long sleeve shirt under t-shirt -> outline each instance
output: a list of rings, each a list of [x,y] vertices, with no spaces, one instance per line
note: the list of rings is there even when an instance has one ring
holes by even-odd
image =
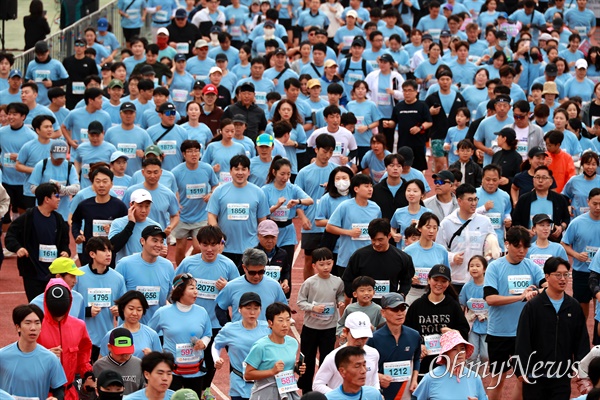
[[[322,278],[318,275],[313,275],[304,282],[301,287],[298,296],[297,304],[301,310],[305,311],[304,325],[314,329],[324,330],[336,327],[339,316],[337,309],[337,303],[344,300],[344,286],[342,281],[339,277],[332,275],[326,279]],[[320,313],[312,311],[313,306],[324,305],[325,307],[324,311]]]

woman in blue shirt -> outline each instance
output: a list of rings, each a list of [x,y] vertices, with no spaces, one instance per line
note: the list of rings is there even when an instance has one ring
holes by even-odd
[[[424,184],[420,179],[413,179],[406,183],[406,197],[408,202],[408,206],[398,208],[394,213],[390,221],[392,229],[392,236],[396,242],[397,247],[402,249],[404,246],[403,233],[406,228],[414,223],[415,225],[422,214],[430,210],[421,205],[426,192]]]
[[[355,81],[351,92],[353,96],[354,100],[349,102],[346,106],[346,109],[354,114],[357,119],[354,134],[358,148],[358,155],[359,162],[366,153],[367,153],[372,135],[372,129],[378,127],[381,116],[376,104],[372,101],[367,99],[367,94],[369,90],[367,83],[363,80]]]
[[[430,46],[427,60],[423,61],[416,69],[414,73],[417,83],[421,84],[420,100],[424,100],[428,88],[436,83],[435,74],[438,68],[442,63],[440,56],[441,54],[441,44],[433,42]]]
[[[485,32],[485,28],[489,25],[495,25],[499,14],[497,10],[497,0],[487,0],[481,9],[485,9],[488,11],[482,11],[477,18],[477,22],[481,30]]]
[[[476,114],[477,108],[480,104],[489,100],[487,88],[486,84],[489,79],[489,71],[485,68],[479,68],[476,73],[474,79],[474,84],[467,87],[461,92],[467,103],[467,106],[475,119],[476,119],[482,116]]]
[[[233,156],[246,154],[245,148],[242,144],[234,142],[233,138],[235,134],[235,128],[232,119],[225,118],[221,120],[220,129],[220,134],[215,137],[207,147],[202,157],[202,161],[206,162],[212,166],[214,170],[219,176],[220,183],[227,183],[232,181],[230,170],[230,161]]]
[[[370,141],[371,149],[362,157],[360,164],[363,174],[370,175],[374,182],[379,183],[386,171],[386,168],[384,162],[384,158],[391,153],[386,150],[387,144],[386,137],[382,134],[374,134]]]
[[[307,137],[302,124],[302,118],[295,103],[288,99],[283,99],[278,102],[273,114],[272,122],[266,128],[265,133],[273,134],[273,124],[282,121],[288,122],[292,127],[289,140],[284,145],[286,156],[290,161],[292,166],[291,174],[295,176],[298,172],[297,150],[298,151],[306,148],[306,141]]]
[[[588,201],[588,197],[591,190],[596,187],[600,187],[600,177],[597,176],[596,172],[599,162],[599,158],[597,154],[591,151],[582,153],[581,160],[582,173],[578,175],[571,177],[563,189],[562,194],[568,197],[571,202],[571,214],[576,217],[589,211]]]
[[[232,73],[241,80],[249,77],[250,75],[251,46],[245,44],[240,47],[238,55],[240,62],[234,66],[231,70]]]
[[[489,79],[493,79],[500,78],[499,70],[503,66],[507,64],[507,57],[503,51],[496,51],[492,57],[492,63],[485,66],[489,73]]]
[[[293,264],[293,257],[297,240],[296,232],[293,223],[293,219],[296,215],[296,210],[298,206],[311,206],[314,202],[300,187],[289,182],[292,167],[290,161],[280,156],[275,156],[268,173],[266,185],[261,188],[265,194],[270,210],[270,219],[276,222],[279,228],[279,234],[277,242],[277,246],[285,250],[287,253],[289,265]]]
[[[190,101],[186,107],[187,122],[181,125],[188,133],[190,139],[197,140],[201,144],[202,150],[205,150],[210,141],[214,138],[212,132],[205,123],[200,123],[199,118],[201,114],[201,105],[194,101]]]
[[[158,309],[150,321],[149,325],[158,331],[162,330],[164,341],[164,349],[174,355],[176,364],[170,389],[175,390],[185,387],[193,390],[198,394],[202,393],[203,385],[203,377],[206,373],[201,370],[204,362],[204,351],[210,342],[212,334],[212,327],[209,315],[205,309],[195,304],[198,293],[197,282],[191,274],[186,273],[175,276],[171,296],[171,303]]]

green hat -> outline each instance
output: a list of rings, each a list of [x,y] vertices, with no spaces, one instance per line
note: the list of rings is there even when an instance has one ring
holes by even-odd
[[[187,389],[183,388],[185,389],[180,389],[173,393],[172,397],[170,398],[173,400],[199,400],[199,398],[196,392],[190,389]]]
[[[149,145],[145,150],[144,156],[146,156],[149,154],[153,154],[158,157],[161,157],[163,154],[162,150],[156,145]]]
[[[124,85],[122,81],[118,79],[112,79],[109,84],[108,87],[110,89],[117,87],[124,88]]]
[[[52,262],[49,269],[52,274],[60,274],[67,273],[73,275],[79,276],[84,275],[84,272],[80,270],[72,259],[67,257],[59,257]]]
[[[269,134],[264,133],[260,135],[259,135],[256,140],[256,145],[259,146],[265,146],[272,147],[274,143],[274,141],[273,137]]]

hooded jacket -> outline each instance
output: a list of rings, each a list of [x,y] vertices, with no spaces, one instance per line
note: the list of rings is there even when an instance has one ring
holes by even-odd
[[[92,368],[90,363],[92,344],[84,322],[78,319],[68,315],[72,300],[71,290],[64,280],[56,278],[50,280],[44,293],[44,319],[42,323],[42,331],[37,342],[49,350],[61,345],[62,353],[60,358],[67,380],[65,395],[65,400],[79,400],[78,392],[72,384],[77,373],[84,377],[86,373],[91,372]],[[57,309],[66,308],[66,316],[60,321],[56,321],[57,315]],[[64,297],[56,298],[61,293],[68,296],[68,308],[64,303]]]

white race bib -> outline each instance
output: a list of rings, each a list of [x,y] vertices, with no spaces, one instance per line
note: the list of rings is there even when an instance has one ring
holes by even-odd
[[[290,392],[294,392],[298,390],[296,379],[293,370],[289,370],[285,371],[279,373],[275,375],[276,384],[279,392],[281,394]]]
[[[412,372],[411,363],[409,360],[404,361],[390,362],[385,362],[383,365],[384,375],[391,376],[392,378],[392,382],[401,382],[408,381],[411,377]]]
[[[230,33],[232,37],[238,37],[242,36],[242,31],[241,26],[230,26]]]
[[[2,156],[2,165],[6,168],[16,168],[16,160],[12,160],[11,157],[11,153],[4,153]]]
[[[35,79],[34,79],[36,83],[39,83],[46,79],[50,79],[50,70],[37,70],[33,73],[35,74]]]
[[[198,296],[199,298],[215,300],[219,291],[216,287],[216,281],[213,280],[197,279],[197,284]]]
[[[121,151],[122,152],[129,158],[135,158],[136,156],[137,145],[134,143],[118,143],[117,146],[117,150]]]
[[[428,355],[437,355],[441,353],[441,346],[440,339],[441,335],[437,334],[432,334],[434,335],[427,335],[423,337],[425,346],[428,352]]]
[[[509,294],[514,295],[518,295],[523,293],[531,284],[531,275],[510,275],[506,278],[508,279],[508,284]]]
[[[187,90],[177,89],[173,89],[172,91],[172,95],[173,101],[178,102],[186,102],[188,97],[188,92]]]
[[[186,198],[191,199],[199,199],[203,198],[206,194],[206,184],[202,183],[203,184],[186,184]]]
[[[369,240],[370,238],[368,232],[368,223],[352,223],[352,229],[359,228],[361,231],[360,236],[355,238],[356,237],[352,237],[352,240]]]
[[[167,21],[169,16],[168,10],[160,10],[155,13],[155,20],[163,22],[163,21]]]
[[[42,262],[50,263],[54,261],[58,256],[57,247],[54,245],[50,245],[40,244],[39,247],[39,261]]]
[[[273,265],[268,265],[266,266],[265,267],[265,275],[277,281],[280,279],[281,267]]]
[[[485,215],[490,219],[493,229],[501,229],[502,225],[501,214],[499,213],[493,213],[489,212]]]
[[[382,298],[383,294],[388,294],[390,291],[390,281],[388,280],[375,280],[375,291],[374,298]]]
[[[320,304],[314,301],[313,306],[321,305],[325,306],[323,312],[319,313],[315,312],[311,312],[311,316],[317,319],[324,320],[330,320],[334,315],[336,310],[335,305],[335,303],[324,303]]]
[[[543,269],[545,263],[547,259],[548,259],[552,256],[548,254],[531,254],[529,258],[538,266]]]
[[[418,279],[419,283],[418,284],[423,286],[427,286],[428,275],[431,268],[415,268],[415,275]]]
[[[377,104],[386,106],[391,105],[391,95],[390,95],[386,93],[378,93],[377,96]]]
[[[227,216],[228,220],[248,220],[250,212],[249,209],[249,203],[228,203],[227,206]]]
[[[157,305],[159,304],[160,286],[138,286],[137,285],[136,290],[142,293],[146,299],[148,303],[149,306]]]
[[[198,356],[194,350],[194,345],[190,343],[177,343],[176,346],[176,356],[175,358],[177,363],[197,363],[200,359],[199,354]]]
[[[104,226],[108,224],[109,228],[113,221],[111,220],[98,220],[94,219],[93,224],[92,233],[94,237],[105,237],[109,234],[105,231]]]
[[[180,42],[176,44],[176,50],[178,54],[185,54],[189,53],[189,43],[185,42]]]
[[[258,105],[265,105],[266,103],[266,92],[255,92],[255,103]]]
[[[162,140],[157,143],[158,146],[162,151],[164,155],[176,155],[177,146],[177,142],[174,140]]]
[[[282,205],[282,206],[278,208],[272,213],[271,214],[271,218],[273,221],[284,222],[288,220],[289,219],[290,209],[288,209],[286,205]]]
[[[232,181],[232,177],[230,173],[231,172],[220,172],[219,175],[220,182],[225,183],[233,182]]]
[[[73,82],[72,85],[72,94],[77,95],[83,95],[85,90],[85,86],[84,82]]]
[[[112,306],[112,288],[89,288],[88,291],[87,306],[89,307],[93,306],[100,307],[104,308]]]

